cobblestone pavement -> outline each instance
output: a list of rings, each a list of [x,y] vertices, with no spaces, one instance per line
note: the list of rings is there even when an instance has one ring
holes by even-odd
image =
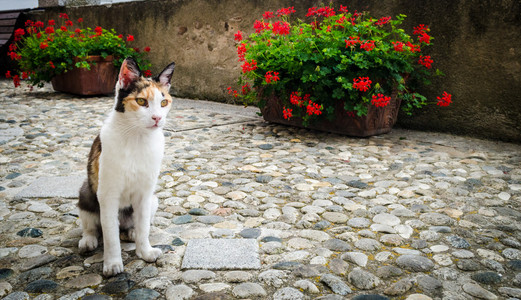
[[[151,242],[165,252],[156,263],[149,264],[137,258],[132,243],[123,243],[124,273],[112,278],[102,277],[102,249],[81,256],[76,248],[81,233],[74,194],[58,194],[78,183],[59,183],[66,176],[84,177],[89,148],[113,102],[111,97],[81,99],[43,89],[12,89],[9,82],[0,81],[0,295],[6,299],[423,299],[521,299],[521,145],[488,141],[442,134],[400,130],[382,136],[360,139],[268,124],[255,115],[254,110],[213,103],[178,100],[169,115],[170,121],[166,134],[166,152],[157,189],[160,205],[151,230]],[[32,184],[43,178],[59,182],[48,191]],[[204,243],[221,241],[212,247]]]

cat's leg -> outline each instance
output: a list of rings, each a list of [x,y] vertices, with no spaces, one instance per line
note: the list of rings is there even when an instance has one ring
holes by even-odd
[[[104,257],[103,272],[105,276],[112,276],[122,272],[124,268],[121,255],[121,247],[119,237],[119,222],[118,217],[119,207],[119,193],[103,193],[102,195],[98,195],[100,206],[100,219],[103,233],[104,251]]]
[[[100,218],[98,213],[94,213],[90,212],[80,209],[79,214],[82,225],[82,231],[83,229],[82,237],[79,242],[78,247],[80,252],[84,252],[91,251],[97,248],[98,244],[98,232],[100,224]]]
[[[135,240],[136,246],[136,255],[144,260],[148,262],[154,262],[161,255],[162,251],[156,248],[152,248],[149,241],[150,226],[152,215],[157,208],[157,198],[151,194],[140,199],[136,199],[133,204],[134,212],[134,222],[136,238]]]
[[[100,226],[99,207],[96,195],[89,184],[87,179],[83,184],[79,192],[79,200],[78,204],[79,210],[79,215],[82,225],[82,237],[79,242],[78,247],[80,252],[93,251],[98,245],[98,237]]]

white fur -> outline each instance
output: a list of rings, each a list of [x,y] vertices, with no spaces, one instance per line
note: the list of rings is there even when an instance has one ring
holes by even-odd
[[[160,91],[156,89],[153,100],[149,99],[149,107],[141,107],[136,111],[127,111],[123,113],[113,110],[102,127],[100,135],[102,150],[99,161],[99,182],[97,195],[100,206],[100,220],[103,233],[104,251],[104,264],[103,271],[106,276],[114,275],[123,271],[119,234],[118,209],[132,205],[133,209],[134,230],[137,256],[148,262],[154,262],[160,255],[162,250],[151,247],[148,239],[151,220],[157,208],[157,199],[153,194],[159,173],[164,149],[164,136],[162,130],[170,106],[161,107],[160,103],[163,99]],[[156,127],[152,116],[161,117]],[[116,91],[120,90],[117,82]]]

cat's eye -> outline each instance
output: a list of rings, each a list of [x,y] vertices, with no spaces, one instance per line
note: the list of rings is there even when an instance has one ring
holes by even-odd
[[[137,98],[136,101],[137,104],[141,106],[146,106],[148,103],[146,99],[141,98]]]
[[[161,107],[164,107],[168,105],[168,101],[165,99],[161,101]]]

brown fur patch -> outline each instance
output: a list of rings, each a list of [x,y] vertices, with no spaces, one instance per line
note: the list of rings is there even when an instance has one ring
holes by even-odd
[[[168,100],[168,105],[172,104],[172,99],[165,87],[160,84],[156,82],[147,80],[146,79],[142,79],[136,83],[136,87],[135,91],[130,94],[125,98],[123,100],[123,104],[125,108],[125,111],[136,111],[141,107],[137,104],[136,99],[141,98],[151,101],[154,96],[154,88],[156,88],[164,95],[164,99]]]
[[[88,178],[89,184],[92,190],[95,195],[97,192],[99,175],[99,158],[102,150],[101,145],[101,141],[99,135],[95,139],[92,146],[89,154],[88,165],[87,167],[88,171]]]

